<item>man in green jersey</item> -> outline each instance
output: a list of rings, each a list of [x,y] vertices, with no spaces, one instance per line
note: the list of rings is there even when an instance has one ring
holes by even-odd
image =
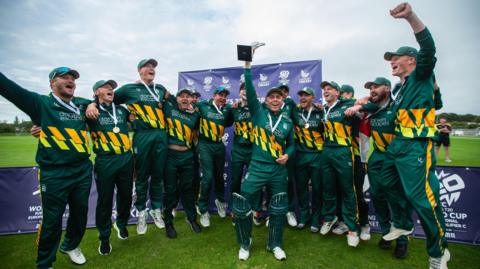
[[[38,247],[36,264],[37,268],[51,268],[53,263],[56,259],[56,253],[60,242],[62,230],[62,219],[67,203],[69,206],[69,214],[65,237],[60,247],[60,251],[67,254],[75,264],[84,264],[86,260],[79,247],[80,243],[85,231],[87,221],[88,201],[92,179],[92,165],[89,159],[90,149],[86,127],[85,110],[89,101],[73,96],[76,88],[75,80],[79,78],[79,72],[67,67],[59,67],[51,71],[49,75],[50,86],[53,92],[48,95],[42,95],[24,89],[0,73],[0,94],[30,116],[33,122],[41,126],[41,130],[36,159],[40,169],[39,178],[43,216],[37,239]]]
[[[323,81],[321,85],[326,104],[324,110],[325,134],[324,132],[325,142],[321,160],[323,175],[323,201],[322,214],[324,217],[324,222],[319,233],[326,235],[337,221],[336,211],[337,203],[337,191],[336,185],[339,184],[342,198],[342,212],[343,220],[348,227],[347,242],[349,246],[356,247],[360,241],[357,233],[358,215],[358,209],[356,199],[355,187],[353,177],[353,154],[351,146],[353,117],[346,116],[344,113],[347,108],[353,105],[353,101],[339,98],[339,94],[340,86],[335,82],[331,82]]]
[[[365,241],[370,239],[370,228],[368,222],[368,203],[365,201],[363,193],[363,188],[365,176],[365,168],[370,145],[369,142],[369,137],[359,130],[365,125],[365,120],[358,117],[353,117],[352,130],[352,148],[354,155],[354,180],[356,192],[356,196],[359,213],[360,233],[360,239]],[[354,95],[355,93],[354,89],[351,85],[345,84],[340,87],[341,99],[350,100],[355,101]],[[331,231],[336,234],[343,234],[348,231],[348,228],[343,221],[338,221],[338,225]],[[338,198],[337,217],[341,220],[341,197],[340,192],[337,192]]]
[[[173,225],[173,216],[172,211],[177,205],[179,198],[181,198],[183,207],[187,215],[186,220],[194,232],[198,233],[202,230],[196,221],[194,184],[194,153],[193,149],[194,139],[194,134],[199,126],[200,114],[194,110],[190,110],[191,106],[191,90],[184,88],[177,91],[176,98],[170,96],[163,107],[167,123],[168,143],[168,152],[167,163],[170,164],[166,167],[165,182],[165,215],[166,233],[167,237],[172,239],[177,237],[176,231]]]
[[[226,216],[225,206],[224,187],[225,184],[223,175],[225,162],[225,146],[222,140],[225,129],[233,124],[232,108],[226,101],[229,91],[223,87],[219,87],[214,90],[213,98],[195,103],[201,117],[199,131],[199,144],[198,146],[201,171],[200,193],[198,199],[198,209],[200,216],[200,224],[205,227],[210,227],[210,216],[208,210],[208,205],[212,181],[215,186],[215,203],[219,216],[223,218]]]
[[[281,260],[287,259],[283,248],[283,231],[285,220],[285,216],[288,210],[287,184],[288,176],[286,166],[287,161],[294,153],[293,125],[290,118],[284,116],[281,110],[283,103],[283,96],[278,88],[272,88],[267,92],[265,104],[261,104],[258,100],[252,80],[251,63],[245,62],[244,73],[248,106],[251,114],[254,142],[252,157],[247,174],[241,186],[241,194],[234,193],[232,198],[235,226],[238,241],[240,248],[238,256],[240,260],[245,260],[249,257],[252,240],[252,214],[251,205],[255,203],[254,199],[259,191],[266,185],[270,195],[269,210],[269,236],[267,250],[272,251],[276,259]]]
[[[138,82],[126,84],[119,88],[115,93],[114,100],[114,104],[126,104],[129,110],[135,117],[134,124],[133,151],[135,162],[135,171],[136,175],[135,186],[136,197],[135,206],[138,212],[137,234],[144,235],[147,231],[147,213],[153,218],[156,226],[160,229],[166,227],[161,215],[161,211],[163,200],[163,192],[164,170],[167,154],[167,141],[166,126],[162,108],[165,98],[168,93],[164,86],[160,84],[154,83],[155,74],[155,68],[158,64],[156,60],[152,59],[143,59],[138,63],[137,68],[140,78]],[[87,117],[92,118],[98,117],[98,110],[94,104],[87,110]],[[151,210],[147,212],[147,190],[149,191]]]
[[[450,254],[447,248],[447,241],[445,235],[445,223],[439,196],[440,185],[435,173],[435,165],[434,148],[432,138],[436,136],[435,120],[434,75],[433,71],[436,62],[434,41],[429,31],[417,16],[408,3],[402,3],[390,11],[391,17],[405,19],[410,25],[420,46],[420,52],[411,47],[401,47],[395,52],[386,52],[383,57],[389,62],[392,69],[392,75],[399,76],[401,83],[393,89],[391,96],[394,103],[392,109],[395,113],[397,124],[395,130],[395,137],[388,147],[384,164],[384,171],[396,170],[400,177],[401,184],[408,200],[416,211],[426,235],[427,249],[429,255],[430,268],[447,268],[447,263],[450,259]],[[383,236],[393,240],[404,233],[400,229],[391,229],[389,234]],[[389,188],[388,196],[389,200],[395,199],[397,190]]]
[[[315,96],[315,92],[313,88],[306,87],[298,91],[299,99],[299,104],[293,109],[292,118],[294,124],[295,136],[295,169],[296,187],[300,211],[300,216],[297,228],[303,229],[308,222],[312,222],[310,228],[312,232],[318,232],[319,228],[321,207],[321,187],[322,181],[321,164],[320,160],[324,142],[323,134],[324,130],[323,121],[323,110],[317,108],[313,103]],[[312,189],[311,202],[310,201],[309,182],[311,182]]]

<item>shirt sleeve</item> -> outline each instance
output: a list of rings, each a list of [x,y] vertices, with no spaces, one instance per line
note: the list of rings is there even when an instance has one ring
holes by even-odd
[[[31,117],[32,120],[36,123],[40,123],[40,115],[41,111],[40,106],[40,102],[41,95],[37,93],[29,91],[23,88],[11,80],[6,77],[3,73],[0,73],[0,95],[1,95],[11,102],[21,110]]]
[[[420,32],[415,34],[416,39],[420,46],[420,49],[417,55],[416,60],[417,63],[415,71],[416,79],[418,80],[422,80],[430,78],[433,74],[433,71],[436,63],[436,59],[435,55],[436,51],[435,44],[432,36],[428,28],[426,28]]]
[[[434,90],[434,102],[435,110],[440,110],[443,106],[442,96],[439,88],[438,90]]]
[[[233,125],[234,122],[233,109],[230,105],[227,105],[227,109],[226,112],[227,112],[225,116],[225,127],[229,127]]]
[[[295,151],[295,145],[293,127],[288,134],[286,142],[286,145],[285,154],[289,155],[288,156],[290,160],[291,159],[294,157]]]
[[[126,93],[127,87],[127,85],[124,85],[117,89],[114,94],[114,102],[116,105],[125,104],[128,98]]]
[[[257,113],[257,112],[261,107],[261,105],[257,98],[257,96],[253,82],[252,77],[252,73],[251,69],[246,68],[245,70],[244,68],[245,86],[247,99],[249,110],[250,108],[251,113]]]
[[[379,108],[379,106],[374,103],[370,102],[368,102],[368,103],[361,106],[360,112],[365,112],[372,113],[376,112]]]

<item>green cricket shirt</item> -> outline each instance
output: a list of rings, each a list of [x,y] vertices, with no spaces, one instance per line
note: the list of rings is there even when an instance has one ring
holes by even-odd
[[[186,111],[179,109],[177,102],[175,97],[170,96],[165,103],[164,108],[163,108],[167,122],[168,144],[173,144],[183,146],[185,146],[190,149],[194,146],[194,135],[198,129],[200,116],[199,112],[195,111]]]
[[[254,138],[252,134],[252,129],[251,114],[247,105],[243,106],[239,103],[238,107],[232,109],[234,124],[234,144],[249,145],[253,143]]]
[[[254,139],[254,145],[252,153],[252,160],[270,163],[277,164],[276,159],[284,154],[288,154],[289,158],[292,158],[295,150],[294,147],[293,124],[292,119],[282,114],[283,112],[276,114],[271,112],[265,104],[261,104],[257,98],[256,92],[252,80],[252,74],[251,69],[244,69],[245,85],[248,105],[252,118],[253,135]],[[269,115],[272,121],[269,121]],[[271,128],[275,129],[273,133]]]
[[[309,118],[308,115],[309,110],[305,110],[298,105],[292,110],[292,118],[294,125],[295,150],[298,152],[319,152],[323,149],[324,141],[323,135],[324,131],[324,127],[323,122],[324,112],[312,105],[312,109]]]
[[[219,109],[218,112],[213,103],[213,99],[208,100],[204,100],[196,103],[195,105],[197,108],[201,117],[200,122],[200,130],[199,139],[204,141],[220,143],[224,134],[225,128],[231,126],[233,123],[233,118],[231,105],[227,104]]]
[[[90,153],[90,149],[85,114],[86,107],[91,101],[81,98],[74,97],[71,101],[79,110],[78,113],[74,112],[66,106],[55,99],[52,93],[45,95],[41,95],[37,93],[26,90],[0,73],[0,94],[15,105],[29,116],[35,124],[41,127],[41,131],[36,156],[36,162],[41,166],[64,165],[73,164],[88,160]]]
[[[330,108],[327,103],[324,107],[325,117],[324,115],[325,130],[324,134],[325,140],[325,146],[330,147],[344,146],[349,147],[352,145],[352,127],[356,116],[350,117],[345,116],[345,110],[352,106],[355,103],[351,100],[347,100],[340,98]]]

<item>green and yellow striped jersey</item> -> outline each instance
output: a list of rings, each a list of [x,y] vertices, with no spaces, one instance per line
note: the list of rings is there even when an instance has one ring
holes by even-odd
[[[37,93],[29,91],[21,87],[0,73],[0,94],[32,118],[33,123],[41,127],[41,131],[36,156],[36,161],[40,166],[63,165],[73,164],[88,160],[90,153],[90,149],[85,114],[86,107],[91,101],[81,98],[74,97],[71,101],[79,110],[78,114],[69,109],[55,99],[52,93],[48,95],[41,95]]]
[[[254,138],[252,134],[252,128],[251,115],[248,106],[243,106],[240,102],[237,107],[232,110],[234,122],[234,144],[251,145]]]
[[[292,110],[292,118],[294,125],[295,131],[294,135],[295,141],[295,147],[296,151],[301,152],[320,152],[323,148],[324,143],[324,139],[323,135],[324,129],[323,120],[324,114],[323,110],[319,109],[312,105],[312,110],[309,119],[308,116],[308,109],[306,110],[301,108],[299,104]],[[308,118],[308,123],[304,120]]]
[[[197,132],[199,125],[200,114],[196,111],[186,111],[179,109],[175,97],[170,96],[165,103],[164,108],[165,115],[167,123],[168,144],[174,144],[176,145],[185,146],[190,149],[194,146],[195,133]]]
[[[271,112],[266,105],[259,102],[252,80],[252,73],[250,69],[244,69],[245,85],[246,93],[248,101],[248,105],[252,118],[252,122],[254,142],[252,153],[252,161],[263,162],[277,164],[276,159],[284,154],[288,154],[289,158],[292,158],[294,153],[294,147],[293,124],[292,120],[281,112],[277,114]],[[269,116],[270,116],[272,125],[270,126]],[[274,130],[272,134],[272,126]]]
[[[113,115],[113,106],[104,103],[100,104],[106,111],[99,108],[100,117],[96,120],[86,120],[89,126],[92,139],[94,152],[98,155],[113,155],[122,154],[130,151],[132,144],[128,132],[128,115],[130,114],[128,110],[121,106],[116,105],[115,108],[116,113],[117,125],[114,124],[113,118],[109,115]],[[113,130],[115,126],[117,126],[120,130],[117,134]]]
[[[396,124],[395,120],[396,116],[392,110],[393,102],[390,100],[385,106],[380,108],[375,112],[369,115],[369,119],[371,130],[371,134],[373,141],[374,149],[381,152],[385,152],[388,146],[395,137],[395,128]]]
[[[351,100],[346,100],[339,98],[336,103],[331,106],[331,108],[326,104],[324,108],[325,116],[324,115],[325,130],[324,134],[325,140],[325,146],[332,147],[339,146],[343,146],[350,147],[352,143],[352,127],[354,120],[355,116],[351,117],[347,117],[344,112],[355,103]]]
[[[220,111],[219,113],[213,104],[213,99],[208,100],[204,100],[196,103],[195,105],[198,109],[201,119],[200,118],[199,137],[200,141],[213,142],[217,143],[222,142],[222,138],[224,134],[225,128],[231,126],[233,123],[233,118],[231,105],[227,104],[219,109]]]
[[[115,91],[114,100],[115,104],[126,104],[130,112],[135,116],[134,127],[135,131],[156,129],[165,130],[166,126],[162,108],[165,96],[166,90],[161,84],[149,85],[150,90],[158,97],[159,102],[158,103],[142,83],[132,83],[124,85]]]

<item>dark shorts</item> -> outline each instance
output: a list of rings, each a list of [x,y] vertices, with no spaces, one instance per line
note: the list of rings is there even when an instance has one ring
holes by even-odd
[[[449,147],[450,145],[450,140],[449,136],[445,136],[439,135],[438,139],[436,141],[436,146],[439,147],[442,145],[445,147]]]

